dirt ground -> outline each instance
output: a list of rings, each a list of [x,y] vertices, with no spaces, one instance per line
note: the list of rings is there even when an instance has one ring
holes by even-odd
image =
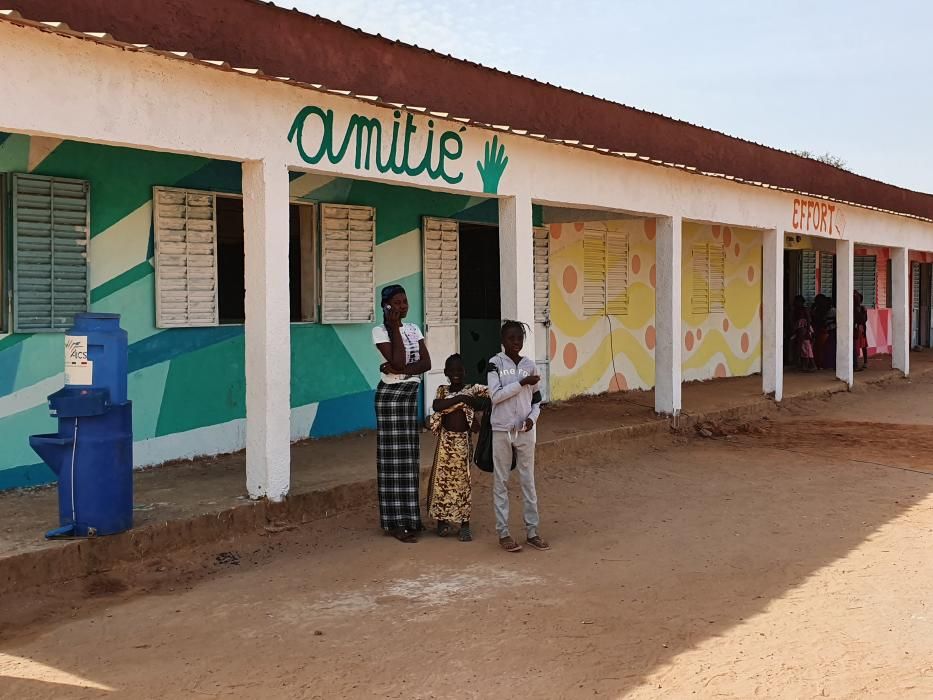
[[[543,524],[554,550],[510,555],[498,550],[492,528],[487,474],[476,474],[474,543],[427,536],[414,547],[380,536],[369,511],[246,537],[0,603],[0,698],[464,698],[911,697],[933,698],[933,461],[928,457],[933,431],[933,381],[926,380],[789,407],[769,421],[703,427],[703,431],[642,441],[612,450],[598,445],[538,465]],[[516,536],[521,508],[512,505]]]

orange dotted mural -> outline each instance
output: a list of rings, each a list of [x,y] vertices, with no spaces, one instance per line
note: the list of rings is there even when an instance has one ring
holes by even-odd
[[[684,381],[703,380],[726,376],[743,376],[759,372],[761,364],[761,322],[759,316],[761,300],[761,234],[756,231],[730,227],[684,222],[682,254],[682,303],[684,328],[691,330],[685,334],[682,364]],[[693,255],[695,247],[704,245],[721,246],[725,263],[724,294],[725,308],[706,308],[693,303],[694,281]]]
[[[654,240],[656,235],[656,230],[657,220],[654,218],[644,219],[644,225],[643,227],[646,238],[650,241]]]
[[[560,234],[551,238],[551,365],[551,396],[557,400],[583,394],[622,390],[651,388],[654,384],[654,354],[656,331],[654,326],[655,298],[655,219],[560,224]],[[605,316],[584,314],[583,240],[585,229],[624,235],[628,243],[628,257],[609,258],[610,268],[626,265],[628,302],[626,312],[613,315],[609,321]]]
[[[565,365],[567,369],[572,369],[576,366],[577,358],[577,351],[574,343],[569,343],[564,347],[563,356],[564,365]]]
[[[577,285],[577,272],[575,267],[569,265],[564,268],[563,277],[563,284],[564,290],[571,295],[576,289]]]
[[[551,394],[555,401],[586,393],[652,388],[655,380],[654,354],[656,349],[655,301],[657,278],[655,243],[656,219],[628,220],[557,224],[551,226],[551,326],[549,340],[551,359]],[[761,233],[749,230],[684,222],[682,251],[683,375],[685,381],[752,374],[761,370],[761,323],[758,315],[761,302]],[[623,233],[628,241],[628,303],[625,312],[611,317],[584,314],[583,241],[585,229]],[[707,244],[721,245],[725,260],[725,308],[700,312],[691,306],[694,245]],[[625,259],[609,260],[609,266],[625,264]]]
[[[625,391],[629,389],[625,376],[620,373],[616,373],[613,377],[608,386],[608,391],[612,392],[619,391]]]

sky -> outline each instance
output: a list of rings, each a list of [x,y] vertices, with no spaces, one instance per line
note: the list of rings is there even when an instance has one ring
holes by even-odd
[[[672,117],[777,148],[833,154],[855,173],[933,194],[933,40],[933,4],[923,0],[851,1],[625,0],[276,0],[276,4],[333,19],[355,28]]]

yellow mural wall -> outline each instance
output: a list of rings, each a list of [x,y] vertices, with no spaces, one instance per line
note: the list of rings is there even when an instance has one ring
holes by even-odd
[[[655,219],[610,221],[588,224],[626,233],[629,245],[628,266],[628,313],[609,317],[583,315],[583,245],[584,223],[554,224],[550,226],[551,244],[551,326],[549,337],[551,392],[553,400],[566,399],[576,395],[631,389],[650,389],[655,383],[654,357],[655,337]],[[610,268],[620,261],[609,259]]]
[[[682,274],[683,346],[682,364],[684,381],[702,380],[720,377],[750,375],[761,371],[761,305],[762,241],[760,232],[736,228],[683,222]],[[691,303],[693,284],[693,258],[694,246],[706,243],[723,246],[725,254],[725,312],[695,313]]]

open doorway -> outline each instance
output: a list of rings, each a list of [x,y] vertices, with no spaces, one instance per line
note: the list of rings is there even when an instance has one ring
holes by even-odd
[[[933,315],[931,315],[931,299],[933,299],[933,263],[911,262],[910,276],[911,290],[911,346],[916,349],[933,347]]]
[[[459,330],[460,352],[464,360],[467,381],[473,383],[486,383],[485,367],[489,358],[499,352],[500,300],[499,233],[496,226],[483,224],[461,223],[459,229],[460,326]]]
[[[830,370],[835,368],[836,322],[836,269],[834,253],[817,247],[823,242],[802,240],[797,236],[794,243],[815,247],[784,250],[784,366],[802,369],[808,368],[801,356],[802,350],[795,333],[801,314],[805,314],[812,330],[809,334],[813,363],[809,365],[809,369]]]

